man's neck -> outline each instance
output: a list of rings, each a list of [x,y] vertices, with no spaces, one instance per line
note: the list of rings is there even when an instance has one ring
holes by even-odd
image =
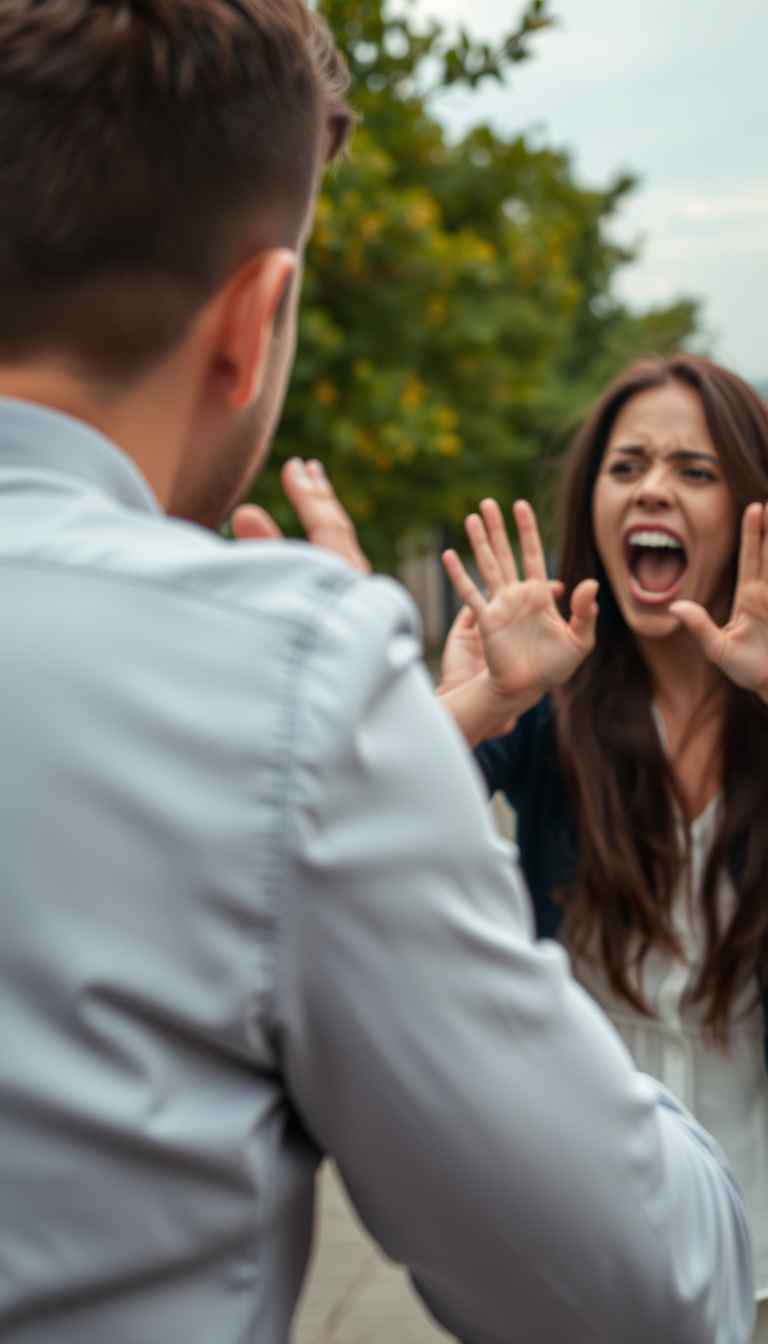
[[[126,390],[115,391],[87,379],[63,362],[41,359],[17,364],[0,364],[0,396],[37,404],[66,414],[98,430],[131,458],[145,477],[163,508],[167,507],[180,466],[184,436],[192,411],[183,383],[169,361]]]

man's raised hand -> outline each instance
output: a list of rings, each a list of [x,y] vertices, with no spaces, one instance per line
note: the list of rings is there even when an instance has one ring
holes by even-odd
[[[529,504],[518,501],[514,509],[521,547],[525,579],[520,580],[500,509],[495,500],[484,500],[479,515],[470,515],[466,525],[479,573],[488,593],[487,600],[478,590],[455,551],[447,551],[442,559],[454,586],[476,621],[487,666],[486,682],[481,676],[467,686],[461,704],[468,704],[474,685],[476,698],[485,693],[498,704],[500,722],[537,702],[544,693],[568,680],[595,645],[598,582],[585,579],[572,594],[570,622],[563,619],[554,601],[558,586],[549,581],[535,516]],[[452,698],[459,704],[459,693],[448,690],[445,697],[453,711]],[[455,716],[464,729],[464,708]],[[467,732],[468,738],[476,737],[476,732]]]
[[[281,473],[281,482],[287,498],[295,510],[310,543],[332,551],[366,574],[371,572],[370,564],[360,548],[353,523],[336,496],[321,463],[317,461],[304,462],[296,458],[286,462]],[[247,504],[235,509],[232,518],[233,534],[239,540],[278,540],[282,535],[278,526],[265,510],[255,505]]]

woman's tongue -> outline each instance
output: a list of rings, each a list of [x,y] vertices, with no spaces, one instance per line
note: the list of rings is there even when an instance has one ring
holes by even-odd
[[[650,593],[662,593],[671,589],[681,576],[685,567],[683,551],[676,549],[648,547],[640,549],[638,557],[633,567],[634,577],[641,588]]]

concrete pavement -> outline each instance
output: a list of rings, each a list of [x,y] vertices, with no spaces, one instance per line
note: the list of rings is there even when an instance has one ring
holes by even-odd
[[[292,1344],[438,1344],[453,1338],[438,1328],[427,1315],[403,1271],[386,1260],[361,1227],[331,1163],[325,1162],[318,1183],[318,1206],[313,1259],[294,1323]]]

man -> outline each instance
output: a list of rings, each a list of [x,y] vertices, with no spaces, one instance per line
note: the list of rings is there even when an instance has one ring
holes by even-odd
[[[214,532],[264,460],[292,362],[300,261],[321,162],[340,148],[350,127],[339,64],[325,31],[296,0],[0,0],[0,744],[0,1336],[5,1344],[275,1344],[286,1339],[309,1248],[314,1174],[321,1151],[335,1159],[361,1217],[388,1254],[405,1265],[435,1316],[461,1340],[487,1344],[743,1344],[752,1323],[749,1247],[742,1199],[717,1149],[673,1100],[635,1071],[610,1027],[572,981],[560,950],[531,940],[525,896],[503,843],[493,837],[475,770],[421,670],[413,609],[402,591],[327,552],[296,543],[225,544]],[[318,471],[294,466],[286,482],[313,534],[363,565],[352,536]],[[242,533],[270,532],[263,518],[244,514]]]

